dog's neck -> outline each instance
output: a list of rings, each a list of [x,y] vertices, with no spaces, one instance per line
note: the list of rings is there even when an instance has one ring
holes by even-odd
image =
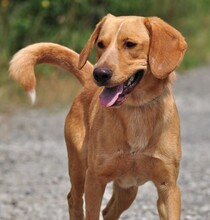
[[[166,124],[170,115],[173,114],[174,105],[175,105],[173,97],[171,92],[171,88],[166,86],[161,94],[155,97],[151,100],[143,105],[139,106],[127,106],[125,105],[118,109],[121,122],[125,126],[122,126],[126,128],[125,133],[127,140],[132,152],[140,151],[144,151],[148,146],[149,142],[154,134],[159,135],[155,133],[162,131]]]
[[[155,96],[147,102],[146,102],[139,106],[141,108],[145,108],[155,106],[155,105],[160,103],[164,98],[165,97],[173,93],[170,91],[172,90],[171,85],[165,84],[167,85],[163,85],[163,88],[161,93]]]

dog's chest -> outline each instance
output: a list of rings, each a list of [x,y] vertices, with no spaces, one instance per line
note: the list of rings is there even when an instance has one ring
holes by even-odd
[[[152,165],[153,167],[153,158],[144,154],[139,151],[135,152],[131,152],[126,150],[121,149],[116,152],[112,152],[114,153],[107,155],[109,154],[98,155],[96,159],[97,163],[96,169],[99,176],[102,176],[106,178],[110,178],[110,180],[116,180],[121,187],[124,188],[129,188],[129,187],[141,185],[150,179],[151,171],[153,170]]]
[[[127,129],[126,135],[127,139],[127,143],[130,149],[130,151],[131,153],[136,151],[138,150],[142,150],[147,146],[148,142],[148,139],[145,130],[139,126],[140,127],[135,127],[133,128],[132,126],[128,128]]]
[[[96,171],[99,176],[102,176],[111,180],[115,179],[121,186],[126,188],[131,186],[140,185],[149,180],[151,171],[151,157],[145,155],[145,153],[153,134],[155,127],[155,125],[151,119],[151,117],[145,116],[145,112],[141,111],[130,112],[125,112],[122,117],[117,118],[113,119],[112,127],[105,121],[102,125],[102,130],[97,133],[97,139],[94,141],[100,144],[96,147],[94,151],[95,157],[94,162]],[[109,136],[104,136],[105,131],[109,131]]]
[[[150,138],[152,133],[152,129],[153,129],[148,121],[146,121],[142,114],[140,114],[136,117],[132,117],[128,118],[127,125],[125,128],[126,140],[128,145],[129,145],[131,153],[136,151],[145,149],[148,144]]]

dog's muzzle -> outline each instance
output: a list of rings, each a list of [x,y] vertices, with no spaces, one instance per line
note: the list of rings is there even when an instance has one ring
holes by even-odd
[[[140,82],[143,77],[144,73],[144,70],[138,70],[128,79],[125,82],[113,87],[105,87],[100,95],[100,101],[101,105],[106,106],[104,107],[118,106],[122,104],[125,100],[127,95],[131,93],[139,82]]]

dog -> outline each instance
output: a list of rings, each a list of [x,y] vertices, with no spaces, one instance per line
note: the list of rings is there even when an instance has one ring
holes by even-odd
[[[187,48],[187,44],[183,36],[174,28],[159,18],[155,17],[122,16],[117,17],[108,13],[98,24],[80,54],[78,54],[72,50],[60,45],[51,43],[37,43],[22,49],[14,56],[10,64],[10,75],[21,84],[35,101],[35,91],[36,81],[33,70],[35,65],[41,63],[49,63],[60,67],[74,74],[83,86],[83,90],[75,99],[65,121],[65,139],[68,153],[71,188],[68,198],[70,220],[84,220],[83,205],[83,194],[85,194],[86,212],[86,220],[99,220],[101,203],[105,188],[108,182],[113,181],[113,195],[103,211],[104,220],[114,220],[119,218],[123,211],[129,208],[136,196],[138,187],[148,181],[152,181],[157,189],[158,195],[157,208],[161,220],[179,220],[181,205],[180,192],[177,181],[181,156],[180,131],[179,117],[172,90],[172,84],[175,78],[174,71],[181,61]],[[97,61],[94,66],[87,60],[95,44]]]

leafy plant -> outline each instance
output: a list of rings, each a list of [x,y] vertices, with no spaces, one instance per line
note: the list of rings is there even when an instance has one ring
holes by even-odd
[[[188,44],[188,49],[184,60],[180,68],[183,70],[208,63],[210,59],[210,48],[209,46],[210,32],[209,26],[210,22],[210,4],[209,0],[204,0],[200,1],[194,0],[129,0],[64,0],[60,1],[52,0],[36,0],[32,1],[24,0],[0,0],[0,49],[1,47],[0,60],[1,71],[0,78],[0,97],[1,99],[2,89],[10,86],[7,73],[8,63],[14,53],[27,45],[38,42],[54,42],[62,44],[80,52],[98,21],[108,13],[118,15],[158,16],[165,20],[179,30],[185,37]],[[39,70],[47,74],[41,74],[42,77],[48,77],[48,72],[52,70],[46,67]]]

